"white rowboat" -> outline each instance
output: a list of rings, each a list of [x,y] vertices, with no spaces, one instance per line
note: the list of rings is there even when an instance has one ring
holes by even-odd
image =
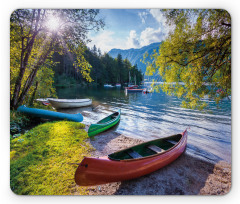
[[[110,88],[115,87],[109,84],[104,84],[104,87]]]
[[[56,99],[54,98],[39,98],[34,100],[40,102],[44,102],[48,103],[49,101],[49,99]]]
[[[88,106],[92,104],[92,100],[90,99],[48,99],[48,100],[51,104],[51,105],[57,109],[66,108],[75,108],[79,107]]]

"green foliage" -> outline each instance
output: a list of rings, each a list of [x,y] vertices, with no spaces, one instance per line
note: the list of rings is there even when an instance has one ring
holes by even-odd
[[[111,84],[121,83],[122,84],[127,83],[130,81],[134,83],[136,78],[136,84],[140,84],[143,78],[141,71],[139,71],[136,65],[132,66],[128,59],[123,60],[121,55],[119,54],[115,59],[110,56],[107,54],[101,55],[101,52],[99,48],[97,52],[97,49],[95,45],[92,50],[87,49],[85,52],[85,57],[92,67],[92,70],[90,75],[91,77],[96,83],[101,85],[106,83]],[[129,73],[131,78],[132,79],[129,79]]]
[[[103,84],[104,83],[112,84],[116,83],[120,83],[116,80],[118,80],[117,73],[116,68],[117,70],[116,61],[116,60],[112,58],[109,54],[103,54],[105,55],[101,56],[101,63],[103,64],[104,70],[105,71],[102,78],[104,78]]]
[[[57,75],[56,73],[55,78],[55,82],[54,86],[57,87],[62,87],[60,88],[69,87],[75,85],[79,82],[71,76],[65,75],[67,74]]]
[[[23,135],[14,139],[11,139],[10,148],[11,150],[10,155],[11,159],[10,166],[10,185],[13,192],[19,195],[68,195],[76,193],[86,194],[85,188],[77,187],[74,180],[74,174],[77,167],[76,163],[79,163],[83,158],[83,156],[87,156],[92,147],[89,146],[85,141],[88,137],[87,132],[83,129],[86,125],[75,122],[62,121],[60,122],[51,122],[42,124],[34,128]]]
[[[54,52],[70,54],[72,55],[71,62],[77,72],[79,72],[83,78],[90,82],[91,82],[90,72],[91,67],[84,57],[85,45],[88,41],[87,36],[89,30],[98,30],[104,26],[103,20],[96,17],[100,11],[92,9],[18,9],[13,12],[10,18],[10,71],[11,75],[10,82],[10,88],[11,108],[15,109],[21,104],[31,102],[34,97],[36,90],[38,90],[38,95],[54,96],[53,79],[52,68],[55,64],[52,59]],[[56,26],[56,21],[60,21],[58,26],[54,31],[53,27]],[[55,20],[53,24],[49,26],[48,24],[51,20]],[[42,81],[44,75],[47,79]],[[37,74],[41,70],[42,73]]]
[[[32,108],[33,106],[33,108],[42,109],[53,111],[56,111],[54,112],[58,111],[55,109],[50,105],[43,105],[42,102],[36,101],[34,101],[33,104]],[[30,117],[32,116],[27,116]],[[36,119],[35,116],[34,118]]]
[[[53,85],[54,83],[54,72],[52,69],[52,67],[41,67],[37,74],[36,78],[36,82],[37,80],[39,84],[37,90],[35,97],[36,98],[43,98],[52,97],[56,97],[56,93],[55,89]]]
[[[55,76],[55,81],[54,86],[63,87],[67,87],[78,84],[84,85],[86,84],[91,85],[95,84],[96,85],[102,85],[106,83],[113,84],[120,83],[122,84],[130,82],[135,83],[135,78],[137,85],[141,83],[143,77],[141,71],[138,70],[137,66],[132,66],[128,59],[123,60],[121,55],[114,59],[107,54],[101,55],[101,50],[96,48],[96,45],[92,49],[86,48],[84,53],[84,57],[88,63],[80,66],[87,66],[90,68],[84,71],[86,75],[85,79],[81,73],[71,64],[72,59],[76,59],[76,56],[68,53],[64,53],[60,55],[55,52],[53,62],[60,62],[55,64],[54,68]],[[87,74],[92,80],[92,81],[87,79]],[[129,81],[129,72],[131,77]]]
[[[202,97],[207,96],[213,99],[218,103],[222,99],[231,95],[231,22],[230,15],[224,10],[203,9],[197,10],[192,9],[186,10],[162,10],[163,14],[167,18],[169,25],[172,29],[167,39],[161,45],[158,53],[156,52],[151,56],[153,59],[153,63],[147,65],[147,74],[152,75],[157,72],[162,78],[165,83],[159,86],[163,91],[171,95],[183,98],[183,106],[190,108],[203,108],[207,105],[202,102]]]
[[[20,96],[23,96],[23,100],[22,103],[28,103],[34,91],[34,87],[30,87],[34,82],[35,76],[35,71],[43,65],[42,60],[46,54],[46,58],[43,60],[47,60],[45,66],[51,66],[53,64],[50,59],[51,59],[52,53],[48,51],[51,46],[51,43],[53,39],[53,35],[47,35],[47,33],[42,32],[37,35],[34,35],[33,30],[34,23],[31,10],[17,10],[12,13],[10,20],[10,71],[11,75],[10,82],[10,93],[11,99],[19,100]],[[16,84],[19,88],[20,85],[20,90],[18,94],[17,92]],[[23,92],[29,92],[25,97]],[[27,23],[32,20],[32,24]],[[36,30],[41,28],[34,27]],[[51,85],[48,89],[52,89]],[[43,83],[39,85],[40,88]],[[48,76],[46,72],[46,77]],[[50,75],[48,78],[52,77]],[[32,37],[32,41],[30,40]],[[43,67],[40,69],[44,69]],[[13,95],[16,94],[17,96]],[[30,43],[33,42],[33,44]]]
[[[77,69],[78,67],[77,72],[80,72],[82,76],[86,81],[91,82],[93,81],[90,75],[90,72],[92,67],[85,58],[83,54],[84,52],[84,50],[82,49],[78,49],[80,48],[79,46],[76,52],[75,50],[76,55],[76,59],[73,65],[74,65]]]
[[[16,111],[12,110],[10,112],[10,131],[11,135],[13,135],[21,132],[23,128],[27,126],[31,123],[30,119],[26,116]]]

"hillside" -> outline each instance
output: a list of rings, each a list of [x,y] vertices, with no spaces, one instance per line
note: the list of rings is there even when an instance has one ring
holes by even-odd
[[[121,54],[123,59],[125,59],[127,58],[131,63],[133,65],[137,64],[138,68],[143,72],[141,73],[145,73],[146,69],[146,65],[141,62],[141,59],[143,59],[143,56],[145,52],[148,52],[149,56],[148,56],[147,60],[150,60],[150,57],[149,57],[153,52],[153,50],[158,50],[161,44],[161,42],[157,42],[159,43],[153,43],[147,46],[141,47],[143,48],[135,49],[133,48],[125,50],[119,49],[113,49],[108,52],[108,53],[111,57],[116,58],[118,54]]]

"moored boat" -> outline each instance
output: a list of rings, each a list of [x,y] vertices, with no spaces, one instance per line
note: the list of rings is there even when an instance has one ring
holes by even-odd
[[[145,94],[152,92],[152,88],[150,89],[144,88],[143,91],[144,95]]]
[[[138,88],[138,85],[130,85],[127,87],[124,88],[127,89],[133,89],[136,88],[134,89]]]
[[[95,136],[95,135],[100,133],[112,127],[117,124],[120,120],[120,117],[121,113],[120,109],[116,112],[115,112],[112,114],[104,118],[97,123],[95,124],[91,124],[91,125],[88,130],[88,136],[90,137]]]
[[[48,99],[48,100],[51,104],[54,107],[58,109],[67,108],[76,108],[86,106],[88,106],[92,104],[92,100],[90,99]]]
[[[187,141],[187,128],[183,133],[174,135],[164,138],[154,140],[150,141],[125,149],[111,154],[107,156],[97,158],[85,157],[79,165],[75,173],[75,181],[78,185],[83,186],[87,186],[98,185],[112,182],[116,182],[126,180],[137,178],[150,173],[159,169],[169,164],[178,158],[184,151],[186,147]]]
[[[39,99],[35,99],[35,101],[42,103],[42,104],[48,106],[46,105],[50,105],[49,99],[55,99],[53,98],[37,98]]]
[[[39,99],[35,99],[35,101],[42,102],[48,102],[48,99],[46,98],[37,98]]]
[[[81,122],[83,121],[83,117],[80,113],[76,114],[71,114],[63,113],[52,111],[40,109],[33,108],[29,108],[24,105],[23,106],[19,106],[17,110],[18,112],[22,112],[22,113],[31,115],[31,116],[43,118],[47,119],[60,120],[64,120],[64,119],[77,122]]]
[[[134,88],[130,89],[126,89],[127,92],[143,92],[144,89],[139,89]]]
[[[104,84],[104,87],[108,88],[112,88],[115,87],[109,84]]]

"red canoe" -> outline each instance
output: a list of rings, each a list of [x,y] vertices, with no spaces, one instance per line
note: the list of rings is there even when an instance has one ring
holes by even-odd
[[[171,136],[164,138],[154,140],[137,145],[114,153],[104,157],[96,158],[85,157],[80,164],[77,169],[75,173],[75,181],[78,185],[83,186],[87,186],[98,185],[107,183],[133,179],[148,174],[161,168],[167,165],[172,162],[180,156],[184,151],[186,147],[187,141],[187,129],[182,133]]]

